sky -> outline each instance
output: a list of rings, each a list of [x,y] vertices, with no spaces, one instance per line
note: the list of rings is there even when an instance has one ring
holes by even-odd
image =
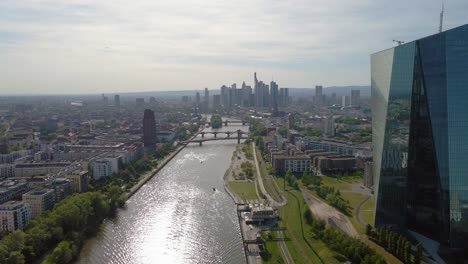
[[[199,89],[206,87],[217,90],[221,85],[241,84],[244,80],[248,86],[253,84],[253,71],[264,82],[276,81],[280,87],[313,87],[319,84],[326,86],[370,85],[370,54],[394,46],[393,39],[409,41],[437,33],[442,1],[426,0],[238,0],[231,1],[207,0],[61,0],[0,0],[0,94],[58,94],[101,93]],[[468,23],[468,0],[445,0],[444,30]]]

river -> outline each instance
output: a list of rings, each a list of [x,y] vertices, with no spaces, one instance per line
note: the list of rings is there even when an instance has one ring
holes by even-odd
[[[146,263],[246,263],[234,202],[223,188],[223,176],[229,165],[237,140],[204,142],[201,147],[196,144],[188,145],[134,195],[128,200],[125,207],[119,211],[117,216],[104,222],[99,233],[85,243],[77,263],[81,264],[94,263],[100,264],[109,263],[141,264]],[[230,125],[215,131],[233,131],[238,129],[247,130],[246,126]],[[204,130],[212,131],[211,127]]]

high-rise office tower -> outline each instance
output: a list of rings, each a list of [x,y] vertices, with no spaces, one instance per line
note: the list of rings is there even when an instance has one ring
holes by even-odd
[[[316,87],[315,85],[315,90],[314,103],[318,104],[322,104],[324,100],[322,92],[323,86],[319,85],[317,85]]]
[[[280,107],[284,107],[285,106],[284,103],[284,88],[280,88],[279,90],[279,94],[278,98],[279,104]]]
[[[230,88],[225,85],[223,85],[220,89],[221,98],[221,102],[222,106],[227,108],[228,107],[230,106]]]
[[[389,226],[404,230],[413,231],[438,242],[447,247],[467,250],[468,230],[468,139],[467,135],[468,121],[468,24],[460,27],[376,53],[371,56],[372,129],[373,135],[373,151],[376,201],[375,226]]]
[[[120,97],[117,93],[114,97],[114,105],[116,106],[120,106]]]
[[[353,106],[359,106],[360,102],[360,90],[351,90],[351,97],[350,101],[351,99],[350,105]]]
[[[264,107],[264,100],[265,86],[264,88],[265,84],[261,81],[260,80],[257,84],[256,101],[256,106],[259,107]]]
[[[108,97],[106,97],[103,93],[102,95],[102,100],[104,105],[107,105],[108,103]]]
[[[209,109],[209,92],[208,88],[205,88],[204,99],[205,108],[208,109]]]
[[[136,105],[137,107],[141,107],[144,106],[144,98],[136,98]]]
[[[256,72],[254,72],[254,90],[255,106],[259,107],[258,106],[259,102],[259,96],[260,98],[259,91],[259,83],[257,77]]]
[[[281,88],[284,89],[284,105],[285,107],[289,106],[289,100],[290,102],[289,93],[289,88]]]
[[[251,102],[252,90],[251,86],[247,86],[244,82],[241,94],[241,105],[245,107],[251,106]]]
[[[145,109],[144,113],[143,122],[143,142],[145,147],[153,147],[155,146],[157,141],[156,126],[155,116],[153,111],[149,109]]]
[[[198,107],[200,103],[200,93],[198,92],[196,92],[196,95],[195,102]]]
[[[275,81],[271,81],[270,84],[270,88],[271,100],[270,100],[272,108],[273,108],[273,113],[276,114],[277,114],[278,110],[278,86]]]
[[[221,106],[221,95],[213,95],[213,103],[212,107],[215,109],[219,109]]]
[[[349,107],[350,105],[350,100],[351,102],[350,96],[347,96],[343,95],[342,98],[342,107]]]
[[[270,89],[269,85],[265,84],[264,83],[263,98],[263,107],[270,107]]]
[[[257,76],[255,71],[254,74],[254,93],[257,94],[258,85],[258,81]]]

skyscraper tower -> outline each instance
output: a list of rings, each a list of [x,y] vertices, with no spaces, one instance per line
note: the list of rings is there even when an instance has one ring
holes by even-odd
[[[197,108],[199,106],[200,102],[200,93],[198,92],[196,92],[196,102]]]
[[[209,108],[209,92],[208,88],[205,88],[204,97],[204,101],[205,109],[208,110]]]
[[[258,81],[257,76],[255,71],[254,74],[254,92],[255,106],[258,106],[259,96],[259,92]]]
[[[120,106],[120,97],[118,94],[114,96],[114,105],[116,106]]]
[[[360,102],[360,90],[351,90],[350,106],[359,106]]]
[[[277,115],[278,111],[278,86],[275,81],[271,81],[270,86],[270,92],[271,98],[270,103],[273,109],[273,114],[276,115]]]
[[[144,146],[147,147],[153,147],[155,146],[157,141],[156,128],[155,116],[153,111],[149,109],[145,109],[144,113],[143,122],[143,138]]]
[[[316,85],[315,88],[315,92],[314,103],[318,104],[322,104],[323,102],[323,93],[322,95],[323,90],[323,86],[321,85]]]
[[[468,24],[372,54],[371,59],[372,128],[373,138],[373,169],[376,201],[375,220],[375,227],[390,227],[404,231],[408,230],[433,240],[440,244],[440,251],[446,255],[450,254],[448,248],[453,249],[455,254],[462,251],[466,252],[468,233],[468,168],[466,160],[468,153],[468,143],[466,135],[468,124],[468,96],[466,92],[468,63]],[[432,249],[429,254],[436,253]]]
[[[315,96],[318,97],[322,97],[323,87],[322,85],[318,85],[316,86],[315,87]]]

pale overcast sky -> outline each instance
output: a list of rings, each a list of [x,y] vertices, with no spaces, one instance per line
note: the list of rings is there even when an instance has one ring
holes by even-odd
[[[223,84],[241,83],[244,79],[248,85],[253,83],[253,72],[257,71],[259,79],[269,82],[273,78],[282,87],[312,87],[318,83],[325,86],[346,85],[368,85],[370,77],[369,54],[393,46],[392,39],[411,41],[437,32],[442,1],[428,0],[233,0],[229,1],[207,0],[61,0],[0,0],[0,94],[59,93],[86,93],[196,89],[207,87],[217,89]],[[468,0],[447,0],[445,4],[444,30],[468,23]]]

